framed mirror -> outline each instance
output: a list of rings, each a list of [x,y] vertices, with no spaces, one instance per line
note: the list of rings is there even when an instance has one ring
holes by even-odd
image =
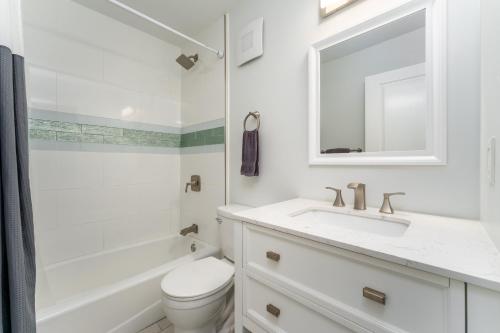
[[[446,165],[446,120],[446,0],[416,0],[316,43],[311,47],[309,55],[309,157],[311,165]]]

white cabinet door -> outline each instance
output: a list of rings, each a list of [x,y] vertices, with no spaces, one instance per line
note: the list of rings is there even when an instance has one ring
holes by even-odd
[[[426,117],[427,109],[425,63],[412,66],[403,68],[371,76],[365,78],[365,148],[367,152],[394,151],[413,151],[426,150]]]
[[[487,289],[471,285],[468,285],[467,291],[468,299],[467,305],[468,313],[468,333],[493,333],[500,332],[500,293]]]

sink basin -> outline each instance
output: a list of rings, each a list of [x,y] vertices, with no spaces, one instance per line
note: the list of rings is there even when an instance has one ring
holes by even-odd
[[[311,208],[290,215],[296,222],[309,223],[321,226],[329,226],[358,231],[392,237],[397,237],[402,236],[410,225],[410,221],[392,217],[381,216],[362,212],[358,214],[354,213],[343,213],[323,208]]]

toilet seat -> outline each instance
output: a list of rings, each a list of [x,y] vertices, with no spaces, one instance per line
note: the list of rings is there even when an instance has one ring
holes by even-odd
[[[167,299],[174,303],[183,302],[190,302],[209,298],[218,297],[232,286],[234,273],[234,267],[227,263],[212,257],[207,257],[181,266],[168,273],[162,280],[161,287]]]

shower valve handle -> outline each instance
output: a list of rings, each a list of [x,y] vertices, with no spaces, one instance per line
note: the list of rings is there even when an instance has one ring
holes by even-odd
[[[191,181],[186,183],[185,192],[186,193],[188,192],[188,188],[191,187],[191,191],[196,192],[200,192],[201,190],[201,177],[198,175],[192,175],[191,177]]]

